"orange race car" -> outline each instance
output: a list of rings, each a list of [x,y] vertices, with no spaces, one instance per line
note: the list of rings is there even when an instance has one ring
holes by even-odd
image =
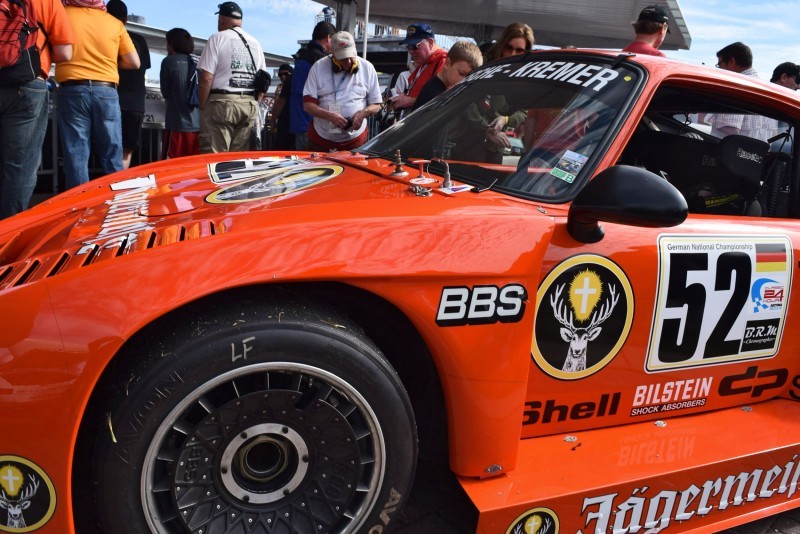
[[[479,512],[477,530],[484,533],[714,532],[800,505],[800,301],[791,295],[800,238],[800,161],[792,141],[800,119],[800,100],[793,92],[752,78],[657,58],[564,49],[537,52],[489,65],[354,152],[217,154],[166,161],[119,172],[62,194],[0,224],[0,509],[0,532],[251,533],[385,532],[396,526],[411,485],[418,454],[444,459]],[[499,112],[521,126],[522,151],[502,150],[488,125]],[[738,132],[722,137],[719,123],[738,124]]]

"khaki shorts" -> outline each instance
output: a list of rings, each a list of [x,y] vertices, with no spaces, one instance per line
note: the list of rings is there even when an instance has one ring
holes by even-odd
[[[211,94],[205,108],[200,113],[200,152],[209,153],[252,150],[251,141],[252,131],[258,111],[258,104],[253,95]]]

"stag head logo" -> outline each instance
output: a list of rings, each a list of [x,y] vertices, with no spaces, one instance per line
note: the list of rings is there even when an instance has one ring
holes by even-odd
[[[596,339],[601,332],[603,323],[610,317],[619,299],[614,285],[609,286],[610,297],[597,309],[592,310],[588,325],[576,325],[574,320],[575,316],[586,315],[586,303],[590,296],[599,297],[600,291],[599,287],[591,288],[588,275],[584,278],[587,282],[583,288],[572,288],[571,297],[575,294],[583,294],[583,306],[573,310],[568,310],[566,305],[560,298],[565,285],[558,286],[551,297],[550,301],[555,317],[562,326],[559,332],[563,340],[570,344],[562,371],[567,372],[580,372],[586,370],[586,362],[588,343]]]
[[[531,355],[544,372],[560,379],[571,380],[580,379],[595,373],[610,362],[622,347],[632,324],[633,312],[633,294],[625,273],[610,259],[590,254],[571,257],[555,267],[542,283],[537,294],[537,313]]]
[[[35,496],[39,488],[39,482],[33,474],[29,474],[27,480],[24,480],[20,471],[12,466],[4,466],[2,478],[2,489],[0,489],[0,509],[6,509],[8,514],[6,526],[13,528],[23,528],[27,526],[22,512],[31,506],[31,499]],[[5,493],[8,488],[9,494]]]
[[[552,510],[545,508],[536,508],[525,513],[518,517],[516,521],[507,530],[507,534],[558,534],[559,531],[558,518]]]

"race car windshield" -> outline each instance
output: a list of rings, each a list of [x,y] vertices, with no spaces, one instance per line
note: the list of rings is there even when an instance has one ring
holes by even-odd
[[[391,158],[399,148],[403,160],[440,158],[448,162],[453,177],[479,187],[496,182],[494,188],[511,194],[553,202],[565,200],[574,195],[588,176],[602,150],[598,150],[603,144],[638,84],[639,74],[628,65],[613,65],[604,58],[581,56],[558,57],[538,56],[527,60],[495,65],[473,73],[465,81],[441,95],[365,145],[362,151]]]

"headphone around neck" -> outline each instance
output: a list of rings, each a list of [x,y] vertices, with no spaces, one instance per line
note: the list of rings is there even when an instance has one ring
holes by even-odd
[[[339,63],[335,57],[331,54],[332,65],[334,73],[339,73],[344,71],[343,67]],[[350,74],[354,74],[358,72],[358,59],[359,58],[355,57],[351,66],[348,72]]]

